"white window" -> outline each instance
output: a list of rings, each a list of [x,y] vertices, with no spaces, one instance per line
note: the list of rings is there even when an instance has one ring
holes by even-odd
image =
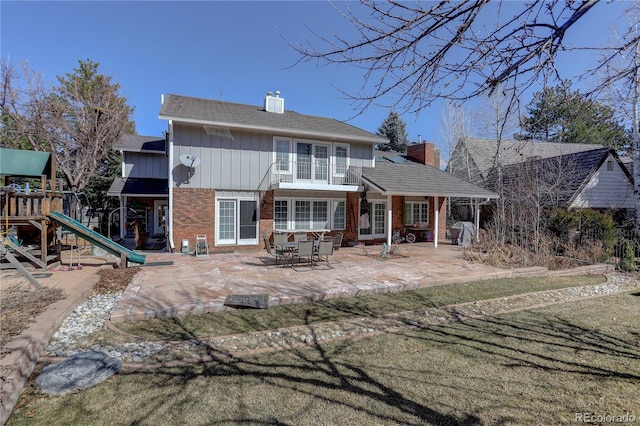
[[[346,201],[339,201],[335,200],[337,201],[333,201],[333,223],[331,229],[338,230],[342,230],[346,229]]]
[[[334,144],[334,154],[335,170],[333,174],[343,176],[346,172],[348,168],[349,152],[349,145],[343,144]]]
[[[412,225],[419,222],[428,223],[429,221],[429,202],[405,202],[405,224],[409,224]]]
[[[294,216],[294,229],[311,229],[311,201],[297,200],[295,201]]]
[[[274,199],[274,229],[281,230],[303,229],[308,230],[320,230],[324,229],[343,230],[346,228],[346,201],[343,199],[324,199],[320,200],[300,199],[289,198],[291,199]]]
[[[274,152],[275,158],[274,160],[276,169],[275,170],[281,173],[291,173],[291,140],[284,138],[274,138]]]
[[[274,228],[278,230],[284,230],[288,229],[288,200],[274,200]]]

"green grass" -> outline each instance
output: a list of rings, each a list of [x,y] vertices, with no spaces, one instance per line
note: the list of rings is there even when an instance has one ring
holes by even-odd
[[[30,384],[7,424],[15,425],[101,425],[124,424],[149,425],[271,424],[292,425],[565,424],[575,423],[576,413],[640,416],[638,390],[640,383],[640,291],[549,306],[542,308],[413,330],[253,356],[179,367],[122,372],[113,379],[91,389],[58,397],[39,396]]]
[[[265,310],[251,310],[245,309],[201,315],[120,323],[115,324],[118,328],[126,332],[152,340],[184,340],[220,336],[323,322],[343,320],[356,317],[376,316],[395,312],[410,311],[453,304],[503,297],[517,294],[584,285],[592,285],[605,282],[604,276],[573,276],[571,277],[546,277],[490,280],[461,284],[444,285],[394,293],[382,293],[343,298],[337,298],[305,304],[275,306]]]

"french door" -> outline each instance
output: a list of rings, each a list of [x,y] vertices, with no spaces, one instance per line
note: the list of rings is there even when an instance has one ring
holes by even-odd
[[[216,245],[249,245],[258,243],[258,210],[257,201],[253,200],[235,199],[218,199],[216,205]]]
[[[329,179],[329,145],[317,144],[298,142],[296,145],[296,161],[297,167],[296,178],[300,181],[312,181],[315,183],[327,183]]]
[[[359,231],[360,236],[362,239],[377,238],[382,238],[386,236],[386,202],[371,202],[367,204],[369,209],[368,214],[368,227],[363,226],[366,222],[361,221]]]

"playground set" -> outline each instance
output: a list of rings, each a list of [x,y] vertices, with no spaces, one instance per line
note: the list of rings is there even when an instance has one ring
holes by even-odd
[[[0,211],[1,215],[0,238],[0,268],[4,269],[11,268],[16,269],[23,275],[37,288],[42,287],[28,269],[34,268],[44,271],[61,264],[62,236],[74,235],[76,249],[79,239],[101,248],[109,253],[121,257],[120,267],[126,267],[131,263],[144,264],[145,256],[134,252],[116,243],[82,223],[82,217],[69,217],[78,216],[75,208],[69,208],[70,205],[79,206],[80,199],[77,194],[62,190],[62,184],[56,185],[56,166],[55,157],[52,153],[23,150],[0,148],[0,173],[4,186],[0,186]],[[73,257],[68,267],[60,269],[73,270],[81,268],[79,256],[73,266]]]

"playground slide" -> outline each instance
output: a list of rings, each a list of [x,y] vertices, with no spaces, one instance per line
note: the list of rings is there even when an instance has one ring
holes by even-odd
[[[120,256],[124,254],[129,262],[144,264],[147,256],[135,252],[124,247],[116,243],[110,239],[98,233],[83,225],[79,222],[59,212],[51,212],[48,216],[52,221],[82,238],[114,255]]]

